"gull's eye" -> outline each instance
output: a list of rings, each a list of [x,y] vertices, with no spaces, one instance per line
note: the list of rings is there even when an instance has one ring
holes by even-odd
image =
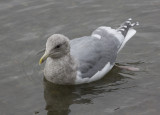
[[[56,46],[55,49],[57,49],[61,47],[61,44],[60,44]]]

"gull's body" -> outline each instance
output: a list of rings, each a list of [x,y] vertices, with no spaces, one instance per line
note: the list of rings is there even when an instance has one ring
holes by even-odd
[[[44,70],[44,75],[48,81],[58,84],[79,84],[92,82],[102,78],[103,76],[111,70],[115,63],[118,52],[123,48],[125,44],[136,32],[132,27],[136,25],[138,23],[132,23],[131,24],[130,19],[125,22],[117,29],[113,29],[109,27],[105,27],[105,26],[97,28],[91,35],[92,36],[86,36],[79,38],[78,38],[71,40],[64,36],[59,34],[55,34],[50,37],[47,41],[46,46],[46,50],[44,56],[41,58],[40,63],[44,62],[42,61],[46,59],[47,59]]]

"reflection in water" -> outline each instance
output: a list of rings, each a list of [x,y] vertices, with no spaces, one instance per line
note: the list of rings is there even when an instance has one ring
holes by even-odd
[[[92,104],[92,101],[95,96],[97,96],[102,93],[107,92],[111,92],[115,90],[118,90],[118,85],[121,85],[119,84],[124,83],[124,78],[122,75],[118,74],[121,70],[119,68],[115,67],[114,67],[110,73],[103,79],[93,83],[80,85],[75,86],[69,85],[62,86],[60,85],[56,85],[52,83],[48,82],[44,77],[44,96],[46,103],[46,110],[48,111],[48,115],[68,115],[69,112],[70,114],[70,105],[75,104]],[[88,95],[89,93],[89,96],[85,96]]]
[[[47,112],[48,110],[48,115],[66,115],[70,112],[69,107],[73,102],[72,102],[75,97],[76,99],[76,94],[72,93],[74,91],[74,87],[70,86],[65,86],[55,85],[51,83],[44,79],[44,97],[47,104],[46,107]]]

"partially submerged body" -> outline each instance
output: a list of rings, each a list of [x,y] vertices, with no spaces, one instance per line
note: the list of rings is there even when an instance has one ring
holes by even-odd
[[[132,23],[128,20],[122,24],[118,29],[113,29],[109,27],[105,27],[105,26],[97,28],[92,34],[91,36],[86,36],[79,38],[74,39],[69,41],[69,39],[63,35],[57,34],[52,35],[47,41],[46,46],[46,50],[40,61],[41,64],[46,58],[47,60],[44,70],[44,74],[47,80],[54,83],[59,84],[79,84],[92,82],[102,78],[103,76],[111,70],[115,63],[116,58],[119,51],[123,48],[125,44],[136,32],[132,27],[136,25],[138,23]]]

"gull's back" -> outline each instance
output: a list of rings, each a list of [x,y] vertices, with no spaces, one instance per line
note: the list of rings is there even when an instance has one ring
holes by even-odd
[[[74,39],[70,41],[71,49],[71,54],[75,59],[78,63],[78,71],[82,72],[81,73],[81,77],[84,78],[90,78],[97,73],[97,72],[102,70],[107,63],[109,63],[111,67],[112,66],[114,65],[117,55],[117,53],[121,44],[119,40],[116,37],[116,36],[102,28],[99,28],[93,32],[91,36],[87,36],[79,38]]]
[[[113,28],[103,26],[98,28],[94,31],[93,32],[91,36],[87,36],[79,38],[74,39],[70,41],[71,50],[71,54],[74,58],[78,64],[77,73],[77,84],[84,83],[88,83],[99,79],[103,77],[107,72],[111,70],[115,63],[118,52],[123,48],[126,43],[136,32],[137,31],[131,28],[135,26],[140,24],[138,22],[134,23],[131,23],[131,18],[128,19],[128,20],[123,23],[122,23],[120,27],[116,29],[111,29]]]

